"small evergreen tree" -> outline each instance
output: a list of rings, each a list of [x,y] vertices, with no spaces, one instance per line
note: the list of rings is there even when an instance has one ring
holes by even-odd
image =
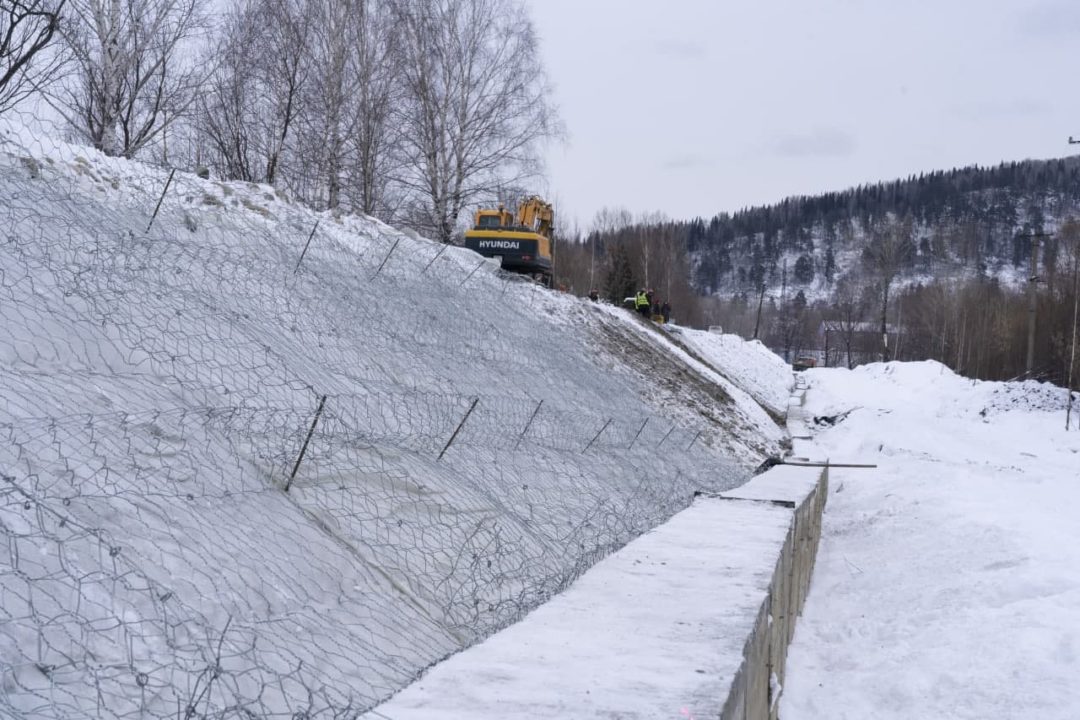
[[[808,284],[812,282],[814,277],[814,269],[813,262],[808,255],[802,253],[796,261],[794,271],[794,277],[796,282],[802,284]]]
[[[611,249],[609,256],[610,263],[604,278],[604,296],[616,305],[621,304],[625,298],[635,295],[638,289],[638,282],[634,273],[633,264],[624,245],[616,242]]]

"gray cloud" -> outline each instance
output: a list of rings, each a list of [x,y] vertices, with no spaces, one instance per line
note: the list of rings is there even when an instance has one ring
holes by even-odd
[[[711,213],[931,170],[1033,157],[1051,157],[1072,151],[1065,139],[1080,132],[1080,93],[1071,92],[1080,77],[1077,28],[1080,0],[976,0],[896,2],[857,0],[721,2],[702,0],[657,3],[604,0],[526,0],[534,11],[556,97],[575,136],[572,152],[557,148],[547,152],[552,187],[559,187],[562,216],[588,219],[603,206],[625,205],[635,213],[659,208],[678,218]]]
[[[1030,117],[1047,114],[1052,111],[1052,106],[1048,103],[1038,100],[1021,98],[1014,100],[990,100],[968,103],[955,106],[954,111],[955,115],[969,121],[983,119],[990,117],[997,118],[1014,118]]]
[[[775,144],[776,154],[786,157],[839,157],[850,156],[854,152],[856,145],[854,137],[850,134],[838,128],[818,127],[808,133],[787,135],[778,139]]]
[[[667,158],[660,163],[659,168],[665,170],[684,170],[714,166],[714,161],[710,158],[699,154],[691,153],[680,153]]]
[[[683,39],[669,38],[654,42],[653,49],[656,54],[677,59],[688,60],[699,60],[704,58],[706,54],[706,49],[703,44]]]
[[[1028,9],[1019,14],[1016,26],[1022,33],[1039,37],[1080,35],[1080,5],[1074,1],[1062,2],[1054,0]]]

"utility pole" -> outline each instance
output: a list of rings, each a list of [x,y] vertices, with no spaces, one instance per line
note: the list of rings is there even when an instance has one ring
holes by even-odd
[[[1031,261],[1028,292],[1029,296],[1028,318],[1029,320],[1026,362],[1026,375],[1029,379],[1032,374],[1034,363],[1035,333],[1036,327],[1038,266],[1039,238],[1032,236]]]
[[[791,335],[789,307],[786,300],[787,278],[787,260],[785,256],[783,263],[782,276],[781,300],[782,336],[784,343],[784,359],[785,363],[791,363],[790,353]]]
[[[1068,395],[1066,418],[1066,431],[1070,430],[1070,424],[1073,401],[1073,371],[1076,365],[1076,358],[1078,323],[1078,316],[1080,316],[1080,271],[1080,242],[1074,241],[1073,256],[1073,283],[1074,311],[1072,323],[1072,333],[1071,352],[1066,386]]]
[[[762,278],[760,286],[759,300],[758,304],[755,324],[754,328],[753,339],[758,339],[762,309],[764,295],[765,293],[765,285],[764,278]]]
[[[782,271],[781,307],[784,308],[786,305],[786,297],[787,275],[787,259],[785,258],[783,262]]]
[[[1031,240],[1031,250],[1030,269],[1028,283],[1028,336],[1026,360],[1026,370],[1025,377],[1030,378],[1033,372],[1034,366],[1037,302],[1038,265],[1039,245],[1041,239],[1051,236],[1042,232],[1019,235]]]

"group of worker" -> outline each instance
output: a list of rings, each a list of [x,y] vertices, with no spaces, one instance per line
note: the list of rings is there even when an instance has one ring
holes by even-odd
[[[670,319],[671,307],[667,301],[660,303],[653,303],[653,291],[643,289],[638,292],[634,298],[627,298],[626,303],[633,301],[635,311],[647,319],[662,317],[664,323],[668,323]],[[589,299],[596,303],[600,300],[600,295],[597,290],[591,289],[588,295]]]
[[[663,318],[663,322],[669,322],[671,309],[670,304],[666,301],[659,303],[654,302],[654,295],[653,290],[649,290],[641,289],[635,297],[635,307],[637,312],[647,319],[649,319],[659,316]]]

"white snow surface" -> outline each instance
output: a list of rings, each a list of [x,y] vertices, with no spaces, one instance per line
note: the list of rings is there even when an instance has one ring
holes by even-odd
[[[0,717],[176,717],[179,708],[207,716],[334,717],[373,706],[413,680],[424,667],[477,641],[557,594],[595,562],[687,506],[695,490],[722,491],[743,482],[754,464],[779,451],[783,432],[739,385],[739,374],[759,362],[752,346],[725,370],[725,386],[707,364],[681,354],[657,331],[630,315],[506,277],[468,251],[440,246],[366,218],[311,212],[271,187],[203,180],[177,172],[151,228],[147,228],[169,173],[5,127],[0,138]]]
[[[1064,429],[1065,390],[1044,384],[975,382],[957,376],[936,362],[869,365],[855,370],[816,369],[800,375],[810,383],[805,406],[792,408],[814,439],[795,442],[795,456],[844,463],[878,464],[876,469],[832,468],[823,542],[808,604],[799,623],[780,694],[781,718],[1075,718],[1077,703],[1075,678],[1080,662],[1080,532],[1073,513],[1080,496],[1080,420],[1074,416],[1070,433]],[[747,561],[741,572],[770,571],[775,551],[748,544],[722,548],[728,527],[719,501],[702,501],[593,568],[566,593],[516,625],[440,665],[370,715],[395,720],[433,720],[456,717],[716,717],[749,625],[750,593],[736,581],[735,563]],[[813,469],[780,467],[725,495],[772,499],[804,494]],[[769,526],[766,517],[746,517],[737,526],[745,539]],[[726,596],[711,585],[714,566],[729,583]],[[693,674],[706,668],[714,677],[693,683]],[[688,642],[683,622],[697,629]],[[729,614],[714,615],[718,601]],[[694,524],[714,512],[706,526]]]
[[[757,404],[778,416],[785,414],[792,386],[792,367],[758,340],[747,341],[737,335],[709,332],[676,326],[665,327],[675,338],[721,373],[731,375],[731,380],[754,399]],[[746,364],[747,353],[754,353],[753,365]]]
[[[822,542],[808,600],[791,648],[779,714],[784,720],[1029,718],[1072,720],[1080,711],[1080,605],[1080,425],[1074,413],[1071,431],[1065,432],[1065,390],[1036,383],[972,382],[933,362],[875,364],[854,369],[814,369],[804,373],[809,386],[805,410],[813,441],[795,441],[795,454],[837,462],[878,464],[876,469],[832,469]]]
[[[703,498],[662,526],[641,537],[592,568],[569,589],[516,624],[436,666],[415,683],[365,717],[398,720],[624,718],[718,718],[741,660],[743,648],[759,613],[793,517],[791,510],[767,503]],[[802,499],[812,486],[800,486]]]
[[[424,668],[526,615],[523,621],[441,664],[391,701],[401,717],[461,717],[438,709],[491,705],[510,717],[528,707],[561,717],[594,717],[605,707],[620,717],[715,716],[735,655],[716,648],[736,635],[771,568],[772,539],[740,531],[735,551],[719,551],[715,500],[689,501],[698,488],[751,497],[778,491],[760,482],[731,491],[765,455],[778,454],[783,434],[770,418],[784,410],[791,374],[757,344],[676,327],[659,330],[620,310],[553,293],[502,275],[467,251],[442,247],[367,218],[310,212],[271,187],[201,180],[178,172],[151,230],[146,227],[169,173],[6,126],[0,137],[0,716],[21,718],[174,717],[188,703],[196,715],[321,718],[369,708],[411,683]],[[812,370],[795,456],[877,464],[877,469],[833,469],[819,562],[789,658],[779,709],[785,720],[831,718],[1075,718],[1080,660],[1080,431],[1064,431],[1064,390],[1034,383],[973,383],[929,362]],[[629,695],[603,682],[646,656],[657,660]],[[780,529],[779,509],[747,503],[746,527]],[[322,394],[329,399],[288,494],[283,492]],[[737,567],[757,578],[750,590],[719,582]],[[475,399],[477,407],[442,460],[436,458]],[[544,661],[570,648],[579,660],[565,666]],[[316,220],[319,225],[300,270],[295,264]]]

